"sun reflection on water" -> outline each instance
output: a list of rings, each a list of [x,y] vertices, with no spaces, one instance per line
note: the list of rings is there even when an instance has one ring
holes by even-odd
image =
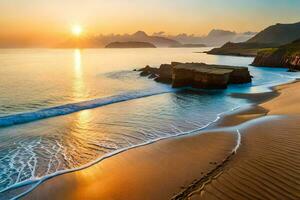
[[[81,58],[81,50],[79,49],[75,49],[74,52],[74,63],[75,75],[77,78],[81,78],[82,76],[81,61],[82,63]]]
[[[83,79],[82,64],[82,59],[81,50],[79,49],[75,49],[74,52],[74,71],[73,90],[73,99],[77,101],[78,101],[86,99],[87,95],[86,87],[84,77]]]

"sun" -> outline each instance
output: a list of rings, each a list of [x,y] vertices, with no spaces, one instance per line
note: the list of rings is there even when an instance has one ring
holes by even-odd
[[[79,25],[73,25],[71,29],[72,34],[78,37],[79,36],[82,34],[82,30],[83,31],[81,26]]]

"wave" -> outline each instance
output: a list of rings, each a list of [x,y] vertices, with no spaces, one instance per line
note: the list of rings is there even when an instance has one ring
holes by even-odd
[[[38,186],[45,181],[51,178],[68,173],[77,171],[85,169],[104,160],[128,150],[147,145],[166,139],[193,134],[193,133],[200,134],[202,133],[198,131],[201,131],[207,128],[218,121],[222,116],[228,113],[232,112],[241,108],[242,107],[238,106],[226,111],[218,114],[216,118],[212,121],[205,125],[196,129],[184,132],[180,131],[176,134],[170,136],[170,135],[158,138],[142,143],[119,149],[106,154],[91,162],[79,167],[75,168],[62,170],[42,177],[37,178],[33,178],[23,181],[14,184],[0,191],[0,195],[1,193],[3,194],[7,192],[9,193],[10,191],[26,186],[30,186],[28,189],[23,192],[22,192],[11,198],[11,200],[16,200],[24,196],[32,191]],[[235,153],[239,147],[241,138],[239,131],[238,134],[237,139],[237,143],[231,151]]]
[[[178,90],[167,87],[169,88],[164,88],[153,91],[131,92],[126,93],[107,97],[99,98],[91,100],[74,103],[67,104],[63,105],[39,110],[31,112],[22,113],[4,116],[0,118],[0,128],[3,127],[11,126],[30,122],[47,118],[53,117],[70,114],[76,112],[88,109],[91,109],[103,106],[121,102],[135,99],[147,97],[161,94],[174,92]]]

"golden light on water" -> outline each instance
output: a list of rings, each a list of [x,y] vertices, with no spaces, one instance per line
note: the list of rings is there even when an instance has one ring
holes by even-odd
[[[79,100],[83,100],[86,97],[87,93],[85,84],[82,72],[82,67],[81,50],[79,49],[75,49],[74,52],[74,73],[73,88],[73,92],[74,100],[79,101]]]
[[[75,74],[77,78],[80,78],[82,76],[81,63],[81,53],[80,49],[75,49],[74,52],[74,64]]]
[[[73,25],[71,29],[72,34],[78,37],[82,34],[83,30],[81,26],[79,25]]]

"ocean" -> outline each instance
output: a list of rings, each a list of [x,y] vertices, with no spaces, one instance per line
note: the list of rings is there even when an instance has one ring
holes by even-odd
[[[0,49],[0,197],[10,189],[26,185],[35,186],[45,179],[59,174],[89,166],[115,154],[130,148],[151,143],[161,139],[187,134],[192,134],[203,129],[220,118],[223,114],[250,104],[247,100],[230,97],[230,93],[256,93],[269,91],[272,86],[293,81],[300,76],[299,73],[287,72],[287,69],[277,68],[254,67],[249,66],[254,58],[242,57],[208,55],[203,53],[195,53],[205,51],[210,48],[158,48],[155,49]],[[254,81],[250,84],[232,85],[227,90],[198,90],[189,88],[173,89],[169,85],[158,83],[146,77],[140,77],[138,72],[133,70],[148,65],[156,67],[163,63],[169,63],[173,61],[182,62],[204,62],[210,64],[216,64],[240,66],[248,66]],[[26,187],[21,193],[25,191],[31,187]]]

